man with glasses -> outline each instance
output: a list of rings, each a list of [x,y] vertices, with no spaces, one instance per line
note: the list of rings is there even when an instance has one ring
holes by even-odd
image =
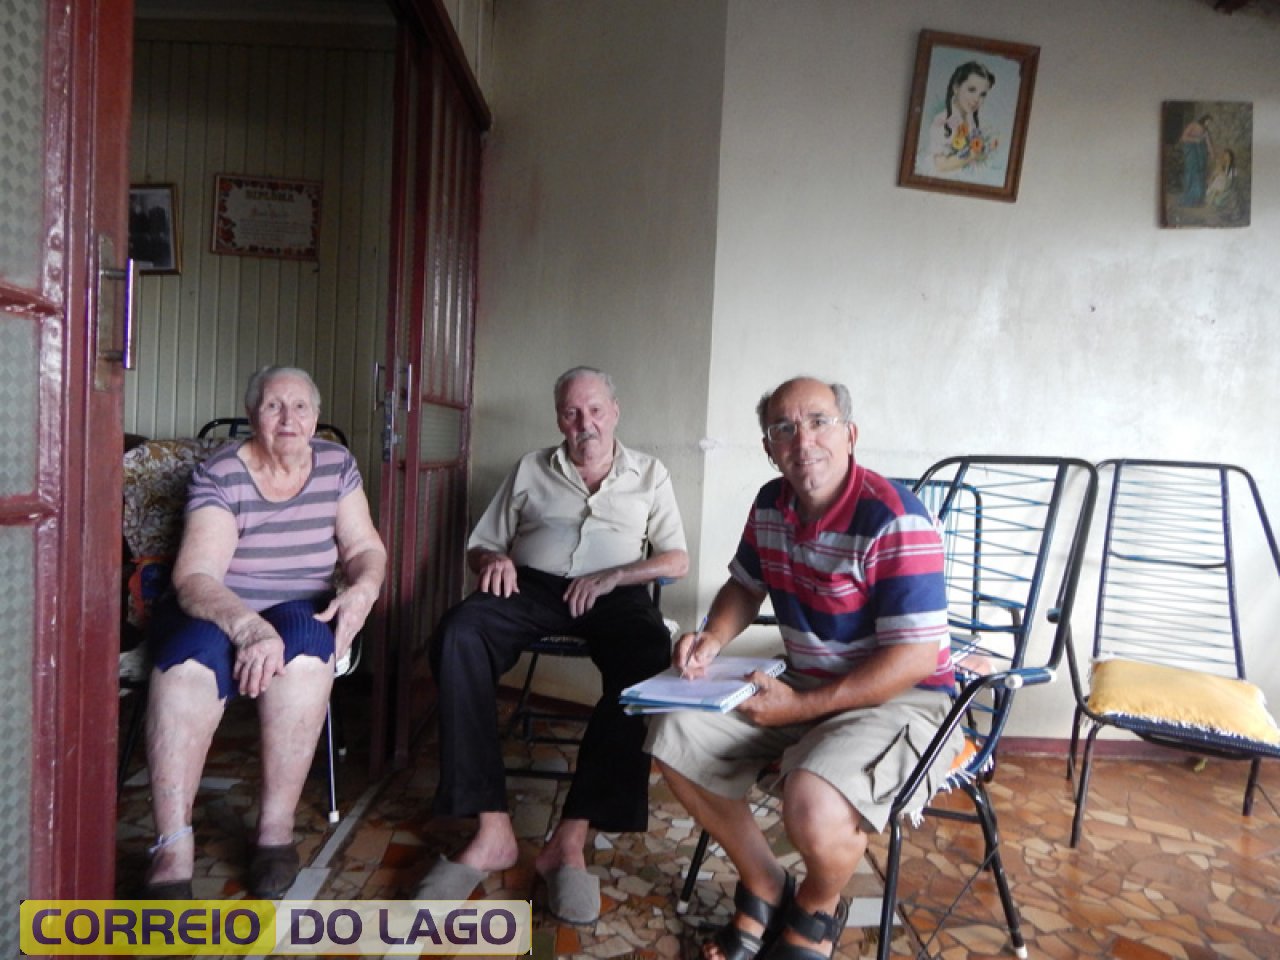
[[[560,376],[554,389],[557,422],[563,443],[522,456],[481,518],[468,543],[467,561],[478,578],[477,591],[446,614],[432,639],[430,657],[438,688],[440,777],[433,809],[435,815],[478,818],[478,832],[452,859],[439,858],[417,890],[417,899],[466,899],[488,874],[516,864],[519,851],[508,808],[496,705],[496,683],[532,642],[542,637],[569,634],[587,639],[592,660],[601,671],[603,693],[588,722],[560,822],[535,860],[535,870],[547,882],[550,912],[563,921],[586,925],[599,917],[599,878],[586,870],[584,849],[589,827],[611,832],[647,829],[649,758],[643,753],[644,720],[623,714],[620,691],[664,669],[670,662],[671,636],[646,586],[657,578],[681,578],[689,567],[685,537],[668,470],[655,458],[623,446],[615,437],[620,410],[611,378],[595,368],[575,367]]]
[[[704,629],[679,639],[673,664],[695,677],[752,621],[769,598],[786,646],[787,670],[780,679],[753,673],[758,692],[728,715],[680,711],[653,717],[647,744],[676,796],[722,847],[739,872],[734,918],[703,946],[704,958],[830,956],[848,915],[843,892],[865,850],[869,834],[885,828],[892,800],[947,714],[954,677],[951,669],[941,540],[927,511],[908,489],[859,465],[853,456],[857,435],[845,386],[797,377],[764,396],[757,408],[766,456],[783,474],[758,492],[726,581],[713,601]],[[785,833],[806,864],[799,886],[776,859],[745,798],[763,768],[777,761],[777,779],[768,786],[782,795]],[[958,734],[935,768],[944,776],[962,742]]]

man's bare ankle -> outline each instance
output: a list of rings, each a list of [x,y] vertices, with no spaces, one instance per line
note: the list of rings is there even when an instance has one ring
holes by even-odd
[[[484,836],[478,833],[466,846],[451,858],[454,862],[488,871],[506,869],[517,863],[519,851],[518,845],[512,840]]]

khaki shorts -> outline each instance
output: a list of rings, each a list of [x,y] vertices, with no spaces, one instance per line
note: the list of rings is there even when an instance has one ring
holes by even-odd
[[[779,760],[778,775],[761,782],[762,787],[781,796],[781,783],[792,770],[802,769],[818,775],[838,789],[865,821],[864,826],[877,833],[887,826],[892,803],[947,714],[952,702],[947,693],[914,689],[881,706],[852,710],[819,722],[775,727],[758,727],[736,712],[723,714],[686,710],[651,716],[645,750],[708,792],[734,798],[745,797],[767,765]],[[924,787],[916,792],[904,813],[918,814],[944,779],[963,744],[962,732],[955,730],[934,765]]]

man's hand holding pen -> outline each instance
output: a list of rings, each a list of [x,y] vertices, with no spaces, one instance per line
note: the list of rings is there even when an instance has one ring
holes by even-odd
[[[673,661],[683,678],[693,679],[703,675],[707,666],[718,654],[721,645],[706,631],[708,618],[704,617],[699,627],[695,632],[682,635],[675,648]]]

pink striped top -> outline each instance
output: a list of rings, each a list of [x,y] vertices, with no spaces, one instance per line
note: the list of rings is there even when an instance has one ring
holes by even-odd
[[[270,502],[262,496],[243,461],[237,456],[239,444],[222,449],[196,468],[190,483],[186,513],[209,507],[227,510],[234,517],[239,534],[236,549],[223,582],[253,610],[260,611],[283,602],[331,593],[338,554],[336,535],[336,514],[338,501],[359,488],[362,482],[355,460],[345,446],[313,438],[311,442],[313,461],[311,474],[300,492],[285,502]]]

